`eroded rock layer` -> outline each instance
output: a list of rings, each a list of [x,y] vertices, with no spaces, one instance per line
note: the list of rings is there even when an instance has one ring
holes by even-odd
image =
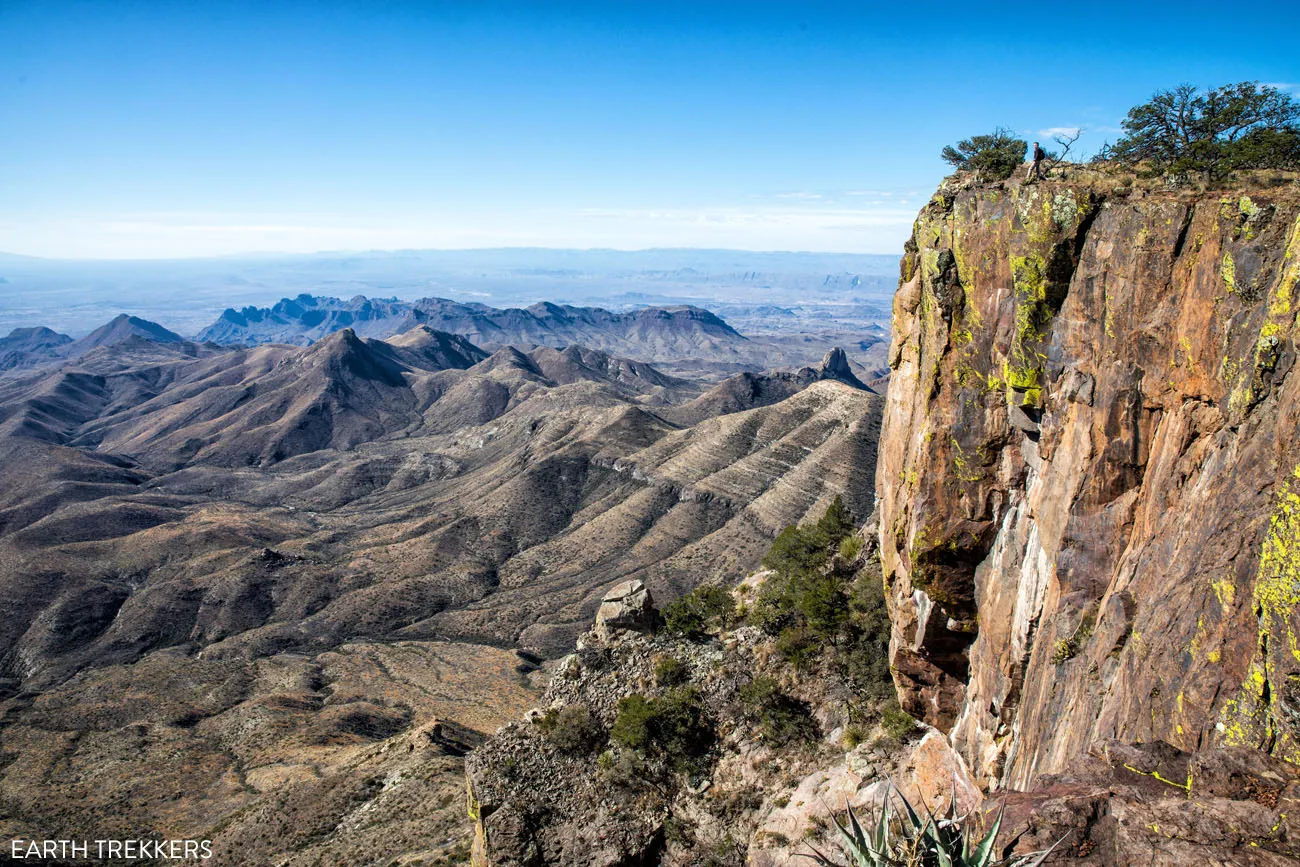
[[[1164,742],[1191,752],[1214,746],[1248,746],[1300,760],[1300,438],[1296,436],[1300,380],[1293,374],[1300,265],[1300,208],[1294,188],[1205,194],[1136,192],[1096,179],[992,186],[945,184],[916,221],[895,303],[891,377],[878,464],[881,552],[894,626],[892,660],[903,706],[942,730],[984,788],[1028,788],[1044,774],[1061,773],[1097,742]]]

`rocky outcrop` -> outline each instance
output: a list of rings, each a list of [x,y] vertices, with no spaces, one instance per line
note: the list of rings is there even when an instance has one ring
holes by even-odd
[[[863,390],[871,391],[872,390],[857,377],[852,370],[845,352],[841,347],[833,347],[826,354],[820,366],[816,372],[818,380],[835,380]]]
[[[914,802],[932,807],[944,802],[960,769],[941,735],[933,734],[911,747],[854,716],[849,688],[832,663],[797,671],[780,654],[774,638],[751,624],[691,638],[663,629],[647,632],[639,626],[658,617],[643,606],[644,588],[625,586],[610,591],[593,628],[579,639],[577,652],[560,661],[538,708],[500,730],[467,760],[469,811],[476,824],[474,864],[484,867],[538,867],[545,864],[591,867],[640,864],[774,867],[808,854],[807,843],[828,850],[836,844],[832,821],[849,804],[868,813],[898,784]],[[837,557],[835,567],[879,586],[878,564],[868,543],[852,562]],[[639,701],[661,708],[648,726],[652,740],[635,747],[627,741]],[[760,571],[736,589],[738,606],[756,603],[754,594],[773,573]],[[688,724],[698,739],[685,741],[660,713],[683,713],[672,726]],[[972,785],[965,785],[959,799],[964,810],[978,807],[981,795]]]
[[[1256,748],[1283,759],[1300,760],[1300,486],[1300,381],[1295,374],[1300,246],[1300,198],[1294,188],[1207,194],[1139,190],[1087,175],[1083,181],[995,185],[945,184],[916,219],[895,301],[891,372],[877,473],[881,554],[893,622],[892,662],[903,706],[942,731],[981,787],[1023,789],[1069,769],[1100,742],[1167,743],[1187,753],[1230,747]]]
[[[595,634],[603,643],[612,640],[620,633],[627,631],[649,631],[655,626],[657,613],[649,590],[641,580],[633,579],[617,584],[606,593],[596,613]]]

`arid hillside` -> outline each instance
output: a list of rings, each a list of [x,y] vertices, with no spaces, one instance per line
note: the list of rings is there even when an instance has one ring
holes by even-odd
[[[882,398],[845,381],[843,357],[793,374],[743,376],[713,387],[669,376],[646,364],[583,348],[484,351],[460,337],[421,326],[384,342],[341,330],[311,345],[230,349],[125,334],[59,366],[12,374],[0,382],[0,721],[0,826],[10,836],[61,835],[208,837],[252,863],[370,863],[375,850],[439,857],[466,847],[461,755],[536,700],[533,672],[545,659],[569,651],[610,585],[642,578],[665,600],[706,580],[736,580],[752,569],[778,529],[821,511],[835,495],[868,512],[873,491],[851,468],[874,457]]]

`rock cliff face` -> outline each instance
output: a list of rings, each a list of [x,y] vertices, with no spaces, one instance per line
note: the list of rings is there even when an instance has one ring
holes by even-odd
[[[1292,187],[1207,194],[1144,192],[1097,179],[1029,185],[945,184],[916,220],[894,306],[892,368],[877,471],[881,555],[893,623],[892,661],[903,707],[943,731],[982,787],[1025,789],[1074,763],[1100,741],[1165,742],[1188,752],[1243,745],[1300,761],[1300,376],[1293,373],[1300,299],[1300,197]]]

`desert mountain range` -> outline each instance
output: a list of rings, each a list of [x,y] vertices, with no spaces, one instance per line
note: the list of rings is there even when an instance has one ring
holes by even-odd
[[[346,299],[303,294],[267,307],[228,308],[216,320],[192,337],[197,345],[248,347],[270,344],[307,346],[345,328],[364,338],[389,339],[421,327],[462,336],[488,352],[510,346],[521,348],[579,346],[661,366],[667,371],[717,381],[741,371],[759,373],[774,368],[812,365],[837,343],[837,336],[808,331],[749,338],[708,310],[687,305],[643,307],[626,312],[542,302],[526,308],[499,308],[438,298],[407,301],[359,296]],[[78,340],[44,327],[21,327],[0,339],[0,371],[52,365],[80,357],[93,349],[133,336],[159,343],[183,343],[186,338],[151,321],[123,314]],[[887,334],[878,327],[865,328],[854,342],[860,373],[869,379],[883,375]],[[764,317],[760,310],[745,308],[748,315]]]
[[[528,706],[537,689],[530,672],[570,648],[609,586],[639,577],[668,599],[706,580],[737,580],[753,569],[776,531],[822,510],[836,494],[863,515],[873,507],[870,480],[851,470],[874,457],[882,400],[857,379],[843,351],[829,352],[821,365],[704,381],[667,374],[650,363],[568,341],[577,332],[652,354],[690,345],[744,347],[746,338],[703,311],[667,311],[608,320],[554,306],[531,310],[511,334],[543,339],[492,348],[403,314],[311,332],[225,331],[192,342],[148,321],[122,316],[78,341],[35,329],[9,336],[4,352],[28,355],[0,381],[0,743],[5,834],[125,834],[210,837],[232,850],[292,856],[289,863],[363,863],[368,825],[326,835],[386,785],[412,823],[409,845],[443,853],[462,845],[460,753]],[[458,323],[481,338],[490,316]],[[417,761],[393,739],[432,750]],[[373,336],[399,321],[409,328],[382,339]]]

